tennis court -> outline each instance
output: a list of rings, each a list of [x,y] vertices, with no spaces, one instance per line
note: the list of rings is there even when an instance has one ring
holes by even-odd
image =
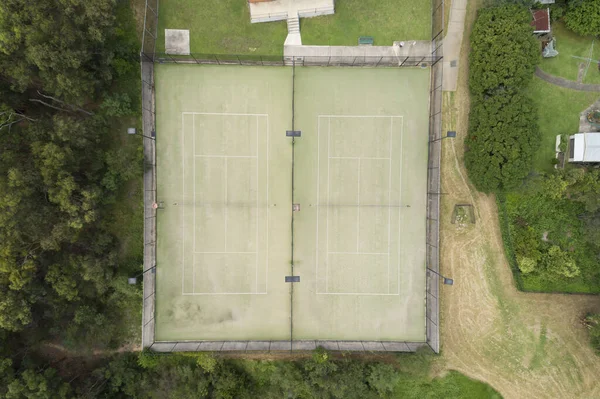
[[[156,65],[157,153],[158,198],[161,204],[157,219],[157,268],[156,341],[211,340],[271,340],[302,339],[425,341],[425,219],[426,209],[429,69],[408,68],[363,68],[305,67],[299,68],[283,67]],[[294,115],[294,129],[303,133],[293,144],[285,131],[291,129]],[[292,258],[298,283],[285,283],[285,277],[292,274]],[[293,213],[291,204],[299,204],[300,210]],[[292,96],[296,108],[292,114]]]

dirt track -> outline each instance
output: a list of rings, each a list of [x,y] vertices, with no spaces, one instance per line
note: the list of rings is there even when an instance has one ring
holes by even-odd
[[[453,369],[490,384],[506,398],[585,398],[600,397],[600,356],[596,355],[589,346],[587,333],[579,319],[588,311],[600,311],[600,297],[575,295],[527,294],[516,290],[509,267],[504,256],[494,197],[478,193],[469,185],[463,163],[463,141],[467,129],[469,102],[467,84],[469,42],[464,40],[461,54],[458,90],[455,94],[445,93],[444,130],[457,130],[459,137],[455,140],[445,140],[443,149],[442,192],[449,194],[442,196],[442,272],[455,280],[455,286],[442,288],[442,354],[438,370]],[[475,210],[477,224],[450,224],[450,216],[455,203],[473,203]],[[470,31],[474,14],[472,0],[467,13],[466,34]]]

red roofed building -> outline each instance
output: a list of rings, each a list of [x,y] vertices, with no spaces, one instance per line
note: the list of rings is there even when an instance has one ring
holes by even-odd
[[[547,9],[531,10],[533,19],[530,25],[534,27],[534,34],[542,34],[549,33],[551,29],[550,26],[550,11],[548,7]]]

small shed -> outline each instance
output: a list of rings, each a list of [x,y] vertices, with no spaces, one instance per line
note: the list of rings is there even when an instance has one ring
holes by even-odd
[[[550,18],[550,8],[545,8],[547,9],[531,10],[532,16],[532,20],[531,24],[534,28],[534,34],[539,35],[550,33],[551,29]]]
[[[579,133],[570,136],[569,143],[569,162],[576,163],[600,163],[600,132],[593,132],[589,133]]]

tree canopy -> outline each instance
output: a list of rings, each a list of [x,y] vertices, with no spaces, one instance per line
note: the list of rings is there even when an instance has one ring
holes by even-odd
[[[503,5],[484,9],[479,12],[471,37],[471,50],[469,58],[469,84],[472,96],[469,131],[466,140],[465,163],[471,180],[479,190],[488,192],[517,186],[528,173],[540,137],[537,122],[537,107],[523,91],[532,78],[536,63],[539,59],[539,45],[532,34],[532,28],[529,24],[531,16],[527,8],[517,5]]]
[[[576,33],[583,36],[589,35],[600,36],[600,0],[571,0],[568,4],[566,12],[564,16],[565,25],[570,29]]]
[[[530,25],[531,15],[527,8],[516,5],[506,5],[479,10],[471,36],[471,51],[469,55],[469,85],[472,93],[480,95],[492,95],[498,91],[517,90],[528,84],[531,80],[536,66],[539,60],[540,46],[538,42],[533,36],[533,29]]]
[[[126,2],[118,5],[114,0],[85,1],[81,0],[0,1],[0,329],[27,334],[42,326],[48,338],[56,337],[74,346],[81,345],[102,346],[113,345],[121,339],[115,331],[128,323],[123,311],[129,298],[139,309],[138,292],[122,282],[141,265],[124,265],[119,257],[120,246],[112,229],[114,202],[125,184],[140,176],[142,167],[139,143],[133,146],[115,145],[113,130],[120,117],[134,116],[139,110],[139,100],[132,100],[129,93],[138,96],[138,75],[135,55],[138,49],[135,34],[121,26],[132,26],[132,15]]]

